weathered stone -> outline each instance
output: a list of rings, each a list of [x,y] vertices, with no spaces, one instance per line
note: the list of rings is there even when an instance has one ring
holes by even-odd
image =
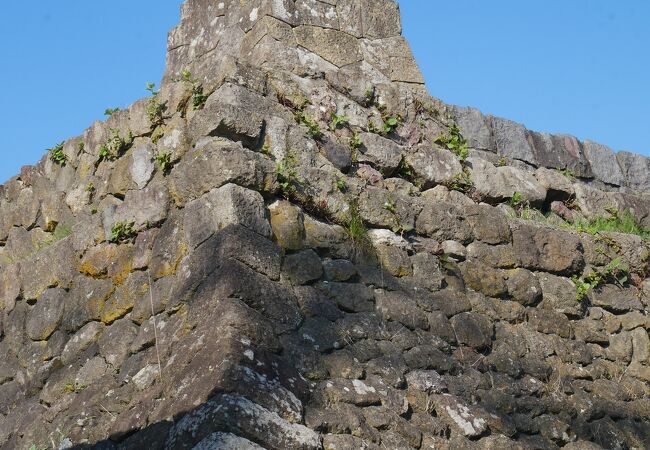
[[[217,432],[209,435],[192,448],[195,450],[210,450],[214,449],[233,450],[262,450],[264,449],[253,442],[241,437],[230,433]]]
[[[571,324],[565,315],[551,310],[537,309],[536,308],[529,310],[528,317],[531,327],[540,332],[546,334],[555,334],[564,338],[571,338],[572,334],[573,334]]]
[[[542,296],[542,288],[538,279],[533,273],[525,269],[519,268],[518,269],[508,270],[506,282],[509,295],[524,306],[532,306],[538,303]]]
[[[61,289],[50,289],[44,292],[39,297],[35,306],[29,313],[26,325],[27,334],[33,341],[40,341],[48,339],[53,332],[57,329],[60,324],[63,317],[66,292]]]
[[[309,249],[297,253],[286,256],[283,265],[282,271],[294,284],[301,285],[319,279],[323,273],[323,268],[319,257],[313,250]]]
[[[450,151],[437,147],[433,147],[425,144],[416,147],[408,152],[405,157],[405,161],[411,169],[416,183],[423,189],[428,189],[440,184],[450,183],[460,174],[462,174],[462,167],[457,157]]]
[[[16,299],[20,293],[20,288],[19,267],[17,264],[13,264],[0,269],[0,309],[10,312],[13,308]]]
[[[216,232],[231,224],[237,224],[248,228],[266,237],[270,237],[271,231],[267,218],[263,199],[259,193],[231,184],[227,184],[219,188],[214,189],[198,199],[188,203],[185,209],[184,228],[186,239],[191,248],[195,248]]]
[[[397,292],[389,292],[381,290],[377,290],[375,294],[377,305],[377,309],[384,319],[398,322],[410,329],[428,329],[428,322],[427,317],[418,307],[416,302],[403,293]]]
[[[426,204],[417,218],[415,226],[416,231],[439,241],[450,240],[455,240],[462,243],[468,243],[471,239],[471,231],[470,226],[465,217],[462,210],[455,205],[450,203],[439,202],[435,203],[431,202]]]
[[[536,165],[552,168],[569,170],[577,176],[590,179],[593,175],[588,162],[584,157],[581,144],[575,137],[567,135],[551,135],[547,133],[540,133],[528,131],[529,141],[532,145],[534,150]]]
[[[629,288],[625,289],[614,285],[606,285],[589,292],[589,298],[592,305],[601,307],[615,313],[623,313],[634,310],[643,310],[643,306],[638,298],[635,294],[634,289]]]
[[[130,347],[137,334],[137,326],[132,323],[129,319],[121,319],[105,329],[98,341],[100,354],[102,355],[108,364],[116,368],[122,364],[130,352]]]
[[[474,108],[468,108],[453,106],[453,112],[454,118],[460,129],[463,137],[465,138],[470,148],[485,150],[492,152],[496,152],[496,145],[490,129],[491,125],[489,119],[482,115],[480,111]]]
[[[412,269],[410,260],[407,251],[409,247],[408,242],[404,239],[388,230],[369,230],[368,236],[375,252],[381,268],[396,277],[402,277],[412,274]]]
[[[388,193],[384,190],[373,186],[367,186],[359,197],[358,204],[360,217],[371,226],[379,228],[385,228],[397,230],[408,230],[415,228],[415,220],[420,209],[417,202],[413,198],[397,193]]]
[[[136,186],[140,189],[144,188],[150,180],[153,174],[155,167],[153,162],[154,152],[152,145],[141,145],[134,148],[131,153],[131,159],[130,174],[132,179]]]
[[[188,250],[188,245],[185,240],[181,221],[178,215],[173,215],[166,220],[159,232],[153,245],[151,258],[150,269],[151,276],[155,279],[174,274],[176,271],[180,262]]]
[[[80,329],[68,342],[64,348],[61,357],[62,364],[69,364],[75,360],[76,358],[96,341],[104,328],[103,324],[99,322],[90,322]]]
[[[517,192],[521,197],[521,201],[532,206],[541,206],[544,202],[547,195],[547,190],[537,180],[533,175],[515,167],[510,166],[496,167],[490,163],[481,159],[471,157],[467,160],[471,167],[470,178],[476,191],[485,201],[493,203],[502,202],[513,197]]]
[[[357,274],[357,270],[351,262],[347,260],[342,260],[327,260],[323,261],[323,266],[325,278],[329,281],[348,281]]]
[[[524,126],[509,120],[490,116],[491,123],[497,150],[499,155],[533,164],[537,162],[535,158],[534,151],[529,142],[527,136],[527,131]]]
[[[284,420],[278,415],[243,397],[227,394],[219,394],[185,416],[173,426],[169,433],[167,443],[170,448],[191,449],[209,434],[210,430],[227,428],[241,436],[263,444],[266,447],[276,448],[314,450],[320,448],[320,440],[317,433],[301,425],[292,424]]]
[[[375,297],[373,291],[364,285],[356,283],[327,282],[317,286],[344,311],[351,312],[360,312],[373,311],[375,307],[374,302]]]
[[[485,433],[488,429],[487,421],[479,414],[477,415],[473,407],[466,404],[456,397],[448,394],[444,394],[431,397],[436,405],[436,411],[441,415],[446,418],[449,423],[461,433],[465,436],[470,437],[477,437]]]
[[[134,229],[139,230],[153,227],[160,223],[166,218],[169,201],[169,197],[167,189],[164,185],[153,184],[143,190],[129,191],[124,198],[124,202],[119,205],[116,210],[112,222],[108,224],[109,228],[113,226],[117,223],[127,223],[134,222]]]
[[[640,155],[627,152],[616,152],[616,158],[623,174],[625,178],[625,185],[633,189],[641,191],[646,191],[650,190],[650,159]]]
[[[301,26],[293,29],[297,43],[335,65],[340,67],[363,60],[360,50],[358,41],[352,36],[337,30],[326,29],[312,26]]]
[[[507,287],[506,283],[507,275],[507,271],[492,268],[478,261],[470,260],[460,264],[464,280],[467,286],[476,291],[482,293],[487,296],[496,298],[504,296],[507,292]]]
[[[78,261],[74,253],[70,236],[54,243],[36,255],[20,265],[21,270],[22,288],[23,297],[27,299],[36,299],[46,288],[56,286],[64,289],[68,287],[78,267]],[[56,260],[56,264],[51,263]]]
[[[555,199],[566,200],[575,194],[574,189],[570,179],[565,175],[559,171],[546,168],[547,167],[540,167],[535,172],[535,177],[540,184],[547,190],[547,199]]]
[[[224,103],[219,92],[215,92],[207,100],[204,108],[192,117],[189,126],[189,133],[195,141],[207,136],[220,136],[236,142],[241,142],[244,147],[251,149],[259,148],[263,129],[265,125],[264,119],[258,113],[230,104]]]
[[[274,237],[280,246],[289,250],[298,250],[302,248],[305,237],[305,232],[303,220],[303,214],[300,208],[286,201],[277,201],[269,206],[270,216],[270,221]]]
[[[492,343],[492,338],[494,333],[492,324],[483,316],[473,313],[465,312],[457,315],[451,318],[451,324],[456,334],[459,343],[478,349],[489,348]]]
[[[275,169],[270,160],[266,159],[259,153],[243,149],[239,144],[227,143],[214,139],[207,139],[199,142],[191,153],[172,169],[170,176],[170,195],[178,205],[182,206],[215,188],[228,183],[233,183],[248,188],[261,191],[272,191],[275,183],[274,175]]]
[[[584,260],[582,254],[582,245],[579,238],[576,234],[545,227],[541,227],[515,222],[512,226],[513,240],[513,247],[519,261],[519,265],[525,268],[541,270],[554,273],[565,274],[573,274],[578,272],[584,267]]]
[[[588,140],[583,142],[583,150],[586,158],[590,165],[595,178],[611,185],[620,186],[624,185],[625,179],[617,160],[616,154],[608,147]]]
[[[478,205],[468,210],[467,219],[472,229],[473,234],[478,240],[492,245],[506,243],[511,240],[511,232],[505,215],[496,208],[486,205]]]
[[[570,280],[560,277],[548,274],[539,274],[538,278],[542,289],[543,296],[543,300],[539,306],[542,308],[556,311],[564,314],[571,318],[581,318],[584,313],[584,307],[577,299],[576,287]]]
[[[381,172],[382,175],[386,177],[391,175],[398,167],[402,158],[403,147],[389,139],[385,138],[373,133],[364,133],[359,136],[362,143],[361,147],[357,151],[357,161],[361,163],[368,163],[373,167]]]

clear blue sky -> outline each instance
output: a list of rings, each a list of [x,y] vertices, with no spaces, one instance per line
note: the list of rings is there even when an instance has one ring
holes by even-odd
[[[435,0],[400,0],[405,32],[424,73],[430,93],[450,103],[474,106],[486,112],[516,120],[535,130],[569,133],[606,144],[617,150],[630,150],[649,155],[650,103],[650,3],[646,0],[529,0],[457,0],[448,2]],[[7,2],[3,6],[0,39],[4,46],[0,69],[0,84],[3,88],[0,112],[0,183],[18,172],[21,165],[35,163],[49,146],[80,133],[94,121],[102,118],[105,107],[124,107],[143,96],[146,81],[159,81],[163,71],[167,31],[178,22],[180,0],[120,0],[106,1],[68,0],[59,3],[39,0],[32,2]]]

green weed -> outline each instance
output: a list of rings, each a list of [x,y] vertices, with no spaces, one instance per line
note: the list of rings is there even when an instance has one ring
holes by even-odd
[[[387,116],[382,116],[383,124],[382,134],[390,134],[394,132],[397,128],[398,127],[400,122],[400,118],[399,117]]]
[[[435,142],[453,152],[461,162],[465,161],[468,156],[469,152],[466,140],[462,135],[457,124],[453,123],[450,127],[448,133],[439,135]]]
[[[337,178],[336,182],[336,186],[339,191],[344,193],[347,191],[348,187],[346,182],[345,179],[341,178]]]
[[[130,239],[134,237],[136,233],[134,229],[134,222],[118,222],[113,225],[111,229],[111,234],[109,242],[114,243],[119,243]]]
[[[192,73],[187,70],[182,72],[182,78],[185,82],[190,84],[192,92],[192,104],[194,110],[199,110],[204,107],[208,97],[204,92],[202,84],[196,79],[192,77]]]
[[[322,137],[322,132],[318,123],[316,119],[306,114],[301,110],[294,113],[297,122],[301,123],[307,127],[307,135],[312,138],[318,140]]]
[[[130,148],[133,143],[133,136],[130,131],[125,139],[119,135],[119,130],[111,128],[109,130],[109,136],[105,142],[100,148],[98,157],[97,164],[105,160],[114,160],[120,157]]]
[[[159,152],[155,154],[154,159],[159,168],[163,174],[168,174],[171,169],[172,164],[171,163],[171,152]]]
[[[349,203],[349,215],[346,228],[349,236],[356,245],[366,246],[370,242],[367,228],[360,214],[359,209],[358,202],[354,200]]]
[[[329,130],[333,132],[340,126],[344,126],[349,124],[349,118],[345,116],[340,116],[335,113],[332,113],[331,120],[329,126]]]
[[[283,158],[277,162],[275,174],[282,193],[286,197],[288,198],[296,194],[296,186],[302,185],[302,181],[299,176],[297,171],[298,161],[297,157],[294,151],[290,150],[287,150]]]
[[[523,206],[524,202],[523,195],[519,192],[514,192],[512,196],[508,201],[508,205],[515,209],[518,209]]]
[[[611,208],[609,210],[611,217],[598,217],[588,221],[579,221],[570,226],[578,231],[596,235],[601,232],[615,232],[638,235],[645,240],[650,240],[650,230],[644,228],[639,225],[632,213],[628,210],[621,212]]]
[[[580,278],[574,276],[572,279],[576,287],[576,299],[581,302],[587,295],[590,290],[596,289],[601,286],[608,283],[614,283],[622,287],[628,281],[630,274],[630,270],[627,264],[622,263],[621,257],[612,260],[603,268],[595,268],[588,274]]]
[[[572,170],[568,168],[563,168],[565,169],[557,169],[558,172],[563,175],[571,181],[575,181],[576,177],[575,172]]]
[[[58,165],[62,166],[62,167],[66,165],[68,159],[64,152],[63,153],[64,141],[51,148],[47,150],[50,156],[51,161]]]
[[[165,105],[159,102],[158,97],[159,92],[155,90],[155,83],[147,83],[146,90],[150,92],[151,96],[148,101],[146,107],[146,113],[152,126],[155,127],[161,125],[164,121],[164,113],[166,109]]]
[[[353,134],[349,141],[349,145],[352,150],[356,150],[357,149],[363,145],[363,143],[358,133],[354,132],[353,133]]]
[[[455,175],[452,180],[446,183],[445,184],[448,189],[453,190],[460,192],[464,194],[470,194],[474,187],[474,184],[471,179],[468,173],[464,171]]]
[[[116,112],[120,111],[120,108],[118,107],[114,108],[106,108],[104,112],[104,115],[109,117],[116,113]]]

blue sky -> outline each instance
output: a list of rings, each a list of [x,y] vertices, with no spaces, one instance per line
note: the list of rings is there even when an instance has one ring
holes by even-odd
[[[450,2],[435,0],[400,0],[405,34],[424,73],[430,93],[450,103],[474,106],[486,112],[518,121],[537,131],[564,132],[606,144],[617,150],[630,150],[650,155],[647,131],[650,127],[650,50],[650,3],[645,0],[547,0],[513,1],[457,0]],[[0,112],[0,183],[18,172],[21,165],[35,163],[50,146],[82,132],[109,107],[124,107],[145,95],[146,81],[159,81],[163,71],[167,31],[178,22],[180,0],[114,0],[110,2],[67,0],[63,2],[8,2],[4,5],[0,39],[5,45],[0,68],[0,84],[3,88]]]

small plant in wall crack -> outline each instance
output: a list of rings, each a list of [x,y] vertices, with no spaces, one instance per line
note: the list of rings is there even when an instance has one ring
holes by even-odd
[[[47,150],[50,156],[50,160],[54,163],[63,167],[66,165],[68,159],[64,152],[63,153],[64,141],[51,148]]]
[[[356,199],[349,202],[349,207],[348,218],[346,226],[347,231],[353,243],[356,245],[364,247],[369,245],[370,239],[368,235],[368,230],[360,214],[358,202]]]
[[[300,110],[294,113],[295,118],[298,123],[301,123],[307,127],[307,136],[308,136],[318,141],[322,136],[322,132],[319,125],[317,120],[311,116],[307,115],[304,111]]]
[[[154,159],[160,170],[164,175],[168,174],[171,169],[172,164],[171,163],[171,152],[159,152],[155,154]]]
[[[622,262],[620,257],[612,260],[602,269],[595,268],[588,274],[580,278],[574,276],[572,279],[576,287],[576,298],[579,302],[585,299],[589,291],[597,288],[607,283],[613,283],[622,287],[627,283],[630,276],[630,270],[628,266]]]
[[[298,165],[298,160],[294,150],[287,150],[283,158],[277,162],[275,171],[276,177],[282,193],[286,198],[289,198],[296,195],[296,186],[302,185],[302,181],[298,175],[297,167]]]
[[[190,71],[184,70],[181,75],[182,75],[182,80],[187,83],[191,86],[192,96],[192,105],[194,110],[199,110],[204,107],[208,97],[204,92],[203,86],[197,79],[193,77]]]
[[[120,108],[118,107],[114,108],[106,108],[104,112],[104,115],[109,117],[116,113],[120,111]]]
[[[164,120],[164,113],[166,109],[166,106],[158,100],[158,92],[155,88],[155,83],[147,83],[146,90],[150,92],[151,96],[148,101],[146,107],[146,113],[152,126],[154,128],[162,124]]]
[[[74,381],[76,382],[68,382],[64,387],[64,391],[67,393],[75,393],[80,392],[86,389],[88,387],[87,386],[81,383]]]
[[[363,145],[363,143],[361,139],[359,134],[355,132],[353,132],[353,134],[349,141],[349,145],[352,150],[356,150]]]
[[[126,138],[121,137],[117,129],[109,128],[109,136],[102,146],[100,148],[96,164],[106,160],[112,161],[120,157],[130,148],[133,143],[133,136],[131,132],[129,132]]]
[[[120,222],[116,222],[111,229],[110,243],[118,243],[126,241],[132,238],[136,235],[134,228],[134,222],[129,222],[124,221]]]
[[[464,137],[463,137],[457,124],[453,123],[449,128],[448,133],[442,134],[436,139],[435,143],[444,147],[453,152],[461,162],[464,162],[468,156],[469,152],[467,143]]]
[[[398,127],[401,120],[399,116],[397,117],[383,115],[382,117],[383,123],[382,134],[388,135],[394,132]]]
[[[332,114],[329,126],[329,130],[333,132],[340,126],[344,126],[349,124],[349,118],[343,115],[340,116],[335,113],[332,113]]]

